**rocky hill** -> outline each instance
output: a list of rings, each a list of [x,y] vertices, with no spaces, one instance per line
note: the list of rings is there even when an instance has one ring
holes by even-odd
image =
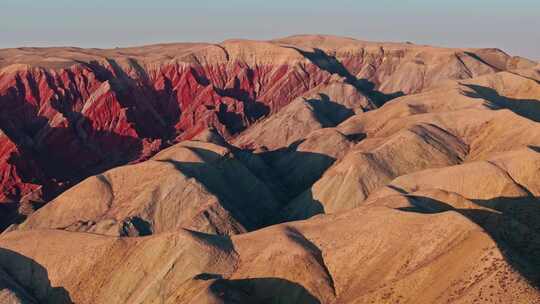
[[[10,303],[540,303],[540,123],[540,64],[496,49],[452,49],[401,43],[377,43],[330,36],[296,36],[269,41],[230,40],[219,44],[167,44],[124,49],[30,48],[0,50],[0,120],[1,224],[6,229],[0,236],[0,300]]]

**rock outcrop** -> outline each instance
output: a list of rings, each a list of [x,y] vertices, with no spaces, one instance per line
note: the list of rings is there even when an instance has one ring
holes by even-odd
[[[375,43],[328,36],[296,36],[270,41],[231,40],[218,44],[174,44],[110,50],[85,50],[72,48],[0,50],[1,134],[0,164],[2,196],[0,221],[6,229],[0,236],[0,301],[8,303],[498,303],[540,303],[540,64],[493,49],[451,49],[395,43]]]
[[[217,128],[226,138],[235,137],[249,126],[299,99],[292,107],[298,119],[305,120],[302,127],[293,126],[293,121],[287,122],[291,141],[307,133],[302,130],[336,125],[352,113],[374,108],[397,96],[419,92],[450,79],[462,79],[533,64],[495,49],[449,49],[407,44],[374,43],[329,36],[299,36],[271,41],[230,40],[219,44],[173,44],[110,50],[67,48],[24,48],[0,50],[0,110],[1,114],[0,199],[6,201],[47,201],[84,178],[122,164],[147,159],[158,151],[178,141],[191,138],[209,126]],[[240,142],[246,146],[255,145],[254,135],[246,134]],[[293,113],[281,113],[288,120]],[[260,142],[273,148],[276,143]]]

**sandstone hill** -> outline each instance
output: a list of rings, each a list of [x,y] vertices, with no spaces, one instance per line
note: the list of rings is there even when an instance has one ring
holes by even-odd
[[[540,303],[540,64],[493,49],[450,49],[404,43],[375,43],[340,37],[303,35],[268,41],[229,40],[219,44],[170,44],[121,49],[27,48],[0,50],[1,182],[0,223],[5,230],[0,236],[0,301],[9,303]]]

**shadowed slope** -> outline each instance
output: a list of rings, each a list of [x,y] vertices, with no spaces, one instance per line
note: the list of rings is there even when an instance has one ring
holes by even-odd
[[[358,79],[350,73],[336,57],[329,55],[322,50],[314,47],[313,51],[306,51],[292,47],[294,49],[308,59],[319,68],[332,74],[336,74],[344,78],[347,83],[354,86],[359,91],[370,98],[371,101],[377,106],[381,106],[386,102],[394,98],[405,95],[402,91],[389,94],[384,93],[375,89],[375,84],[369,80],[363,79]]]
[[[21,303],[34,303],[69,304],[73,303],[68,292],[62,287],[52,287],[49,279],[47,269],[35,261],[16,252],[4,248],[0,248],[0,271],[4,272],[9,275],[2,280],[12,278],[16,279],[12,282],[3,282],[1,289],[11,286],[14,293]],[[20,303],[16,301],[13,302],[5,301],[6,304],[15,303]],[[24,289],[20,289],[20,286],[24,286]],[[9,300],[9,298],[2,298],[5,300]]]
[[[532,120],[536,122],[540,122],[540,99],[518,99],[500,96],[497,91],[491,88],[472,84],[466,86],[474,90],[475,94],[468,94],[469,97],[485,99],[490,103],[489,105],[495,109],[505,108],[509,109],[519,115]]]
[[[540,301],[540,199],[540,126],[537,122],[540,72],[530,62],[494,49],[452,49],[394,43],[373,43],[331,36],[300,36],[268,41],[231,40],[219,44],[165,45],[115,50],[45,49],[0,50],[8,58],[0,72],[0,97],[4,88],[10,92],[3,100],[10,114],[0,125],[0,175],[14,202],[7,207],[19,223],[0,234],[0,298],[12,301],[47,302],[49,296],[57,302],[93,303],[357,303],[536,303]],[[91,172],[97,172],[32,214],[41,201],[44,187],[59,188]],[[80,168],[84,174],[55,168],[65,155],[80,155],[81,159],[94,162],[68,163],[70,168]],[[51,155],[60,155],[47,164],[45,152],[51,143],[62,143]],[[134,162],[102,173],[95,171],[128,159]],[[135,139],[134,147],[123,147],[117,135]],[[27,58],[31,67],[18,65],[21,53]],[[110,142],[99,136],[102,132],[112,133]],[[11,165],[2,172],[2,159]],[[409,94],[393,98],[394,91]],[[15,151],[20,157],[8,158]]]
[[[484,229],[496,243],[508,263],[532,284],[537,288],[540,288],[540,230],[533,219],[540,217],[540,199],[536,197],[515,198],[501,197],[485,200],[474,200],[478,206],[488,206],[497,205],[494,212],[488,209],[462,208],[455,208],[450,204],[428,197],[418,196],[414,194],[407,196],[410,200],[413,207],[400,207],[399,209],[404,211],[426,213],[436,213],[450,211],[455,211],[470,219]],[[506,279],[502,276],[501,281]]]
[[[0,200],[17,202],[29,195],[38,200],[47,201],[84,178],[122,164],[144,160],[164,148],[181,140],[190,139],[209,126],[215,126],[227,139],[241,135],[244,139],[237,141],[244,147],[268,146],[271,150],[285,146],[256,140],[258,131],[245,136],[238,134],[301,97],[314,101],[303,105],[302,115],[287,115],[311,122],[301,126],[291,123],[280,136],[289,144],[305,136],[314,129],[337,124],[352,113],[372,109],[397,96],[394,92],[414,93],[423,91],[447,80],[464,79],[494,72],[526,67],[531,64],[494,49],[452,49],[393,43],[375,43],[329,36],[298,36],[270,41],[231,40],[218,44],[171,44],[107,50],[71,48],[21,48],[0,50],[0,99],[3,121],[1,128],[8,136],[0,138],[0,144],[4,147],[0,161]],[[335,109],[328,101],[338,102],[346,108]],[[331,105],[329,110],[312,109],[321,106]],[[330,98],[318,97],[317,93],[325,94]],[[345,97],[338,101],[335,97],[340,94]],[[70,170],[60,170],[63,163]],[[276,123],[267,125],[275,130]]]
[[[457,83],[453,83],[422,93],[398,98],[373,111],[355,115],[340,124],[336,130],[350,138],[358,136],[362,139],[349,149],[324,174],[311,188],[291,201],[283,210],[282,221],[307,218],[314,215],[310,212],[334,212],[359,206],[372,193],[385,185],[398,176],[430,168],[436,168],[474,161],[487,159],[499,152],[509,151],[531,146],[537,146],[540,142],[540,127],[533,121],[540,104],[533,98],[540,95],[540,87],[537,82],[529,78],[505,72],[501,72]],[[475,89],[482,90],[484,95],[477,93]],[[513,110],[501,109],[502,106]]]
[[[32,258],[47,268],[53,286],[64,286],[76,303],[150,303],[158,298],[167,303],[191,303],[198,300],[207,303],[243,303],[271,301],[321,303],[391,303],[413,301],[417,303],[432,303],[438,301],[453,303],[465,303],[476,300],[486,303],[533,302],[540,298],[539,291],[533,288],[505,257],[509,252],[502,252],[488,233],[459,213],[454,211],[435,214],[417,214],[384,207],[373,206],[339,214],[323,216],[305,221],[279,225],[228,238],[184,231],[158,234],[142,238],[115,238],[97,235],[50,230],[15,231],[0,236],[0,246]],[[406,208],[408,201],[404,197],[394,196],[383,199],[385,203]],[[75,260],[67,256],[79,256]]]
[[[218,279],[211,284],[209,288],[211,293],[216,296],[219,300],[210,303],[236,303],[240,304],[255,303],[295,303],[320,304],[321,302],[303,287],[299,284],[282,279],[276,278],[255,278],[251,279],[227,280],[222,279]]]
[[[225,147],[211,143],[192,141],[186,141],[161,152],[148,161],[135,165],[121,167],[90,178],[63,194],[29,218],[19,229],[52,228],[99,233],[111,235],[142,235],[186,228],[220,234],[232,234],[255,229],[266,224],[282,206],[266,186]]]

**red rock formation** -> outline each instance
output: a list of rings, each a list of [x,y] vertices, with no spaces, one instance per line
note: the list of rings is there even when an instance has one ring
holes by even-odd
[[[315,36],[311,37],[296,37],[267,42],[241,41],[226,41],[220,45],[190,44],[148,46],[137,49],[89,50],[70,48],[0,50],[0,127],[3,133],[0,137],[0,201],[18,201],[33,192],[32,199],[48,201],[64,189],[86,177],[117,165],[146,159],[161,149],[177,141],[191,138],[211,125],[227,138],[233,137],[255,122],[277,111],[297,97],[331,82],[339,82],[354,86],[358,91],[376,104],[381,104],[401,92],[416,92],[443,80],[465,78],[506,68],[512,59],[498,50],[465,51],[398,44],[378,44],[340,38]],[[422,72],[429,77],[429,84],[421,76]],[[411,77],[411,81],[404,82],[404,76]]]
[[[219,45],[166,45],[114,50],[46,49],[0,50],[0,82],[4,91],[0,107],[2,185],[7,202],[0,205],[0,229],[15,222],[0,234],[0,303],[100,303],[434,303],[540,303],[540,133],[540,66],[495,50],[452,50],[402,44],[379,44],[334,37],[302,36],[269,42],[229,41]],[[85,176],[120,163],[146,160],[139,163],[121,166],[90,176],[41,207],[33,201],[48,198]]]

